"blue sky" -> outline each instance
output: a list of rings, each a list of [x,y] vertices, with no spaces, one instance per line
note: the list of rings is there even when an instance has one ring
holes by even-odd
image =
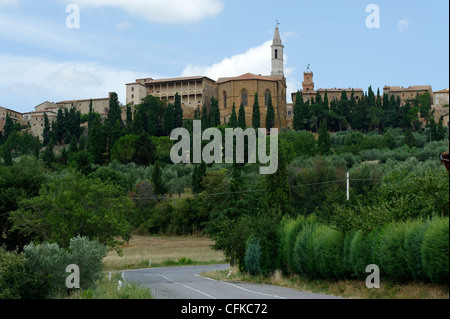
[[[125,84],[143,77],[157,78],[202,75],[216,79],[223,76],[237,76],[247,72],[269,75],[271,64],[270,44],[277,18],[285,49],[285,73],[288,85],[288,96],[300,88],[307,65],[311,64],[316,88],[362,88],[366,91],[369,86],[382,89],[386,85],[431,85],[434,91],[449,87],[449,4],[447,0],[420,1],[416,0],[342,0],[294,1],[236,0],[0,0],[0,105],[22,112],[32,111],[35,106],[46,100],[55,102],[64,100],[106,97],[110,91],[117,91],[121,102],[125,103]],[[76,4],[80,10],[80,28],[67,28],[66,20],[70,13],[65,12],[68,4]],[[370,4],[376,4],[380,10],[380,28],[367,28],[366,19],[370,15],[365,8]]]

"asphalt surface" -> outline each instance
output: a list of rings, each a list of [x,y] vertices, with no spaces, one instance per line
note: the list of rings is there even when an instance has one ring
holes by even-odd
[[[228,270],[230,265],[211,265],[209,266],[197,266],[166,268],[158,268],[126,271],[122,272],[122,276],[126,283],[136,283],[150,288],[155,299],[259,299],[341,299],[341,298],[327,295],[304,292],[292,289],[268,285],[252,284],[237,282],[230,282],[218,281],[198,275],[205,272]]]

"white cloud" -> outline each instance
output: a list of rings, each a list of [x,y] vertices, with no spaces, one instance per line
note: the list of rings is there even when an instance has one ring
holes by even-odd
[[[207,76],[214,80],[223,77],[229,77],[238,76],[246,73],[250,73],[266,75],[270,75],[271,71],[271,48],[272,40],[270,40],[257,47],[248,49],[246,52],[222,59],[220,62],[207,66],[188,64],[182,72],[182,76]],[[296,88],[297,82],[293,75],[295,68],[287,67],[288,57],[284,53],[285,71],[284,71],[288,87],[287,92],[287,99],[289,103],[291,99],[289,92],[298,90]]]
[[[112,68],[97,63],[79,62],[57,62],[45,59],[33,57],[22,57],[0,54],[0,73],[9,75],[0,77],[0,105],[7,106],[22,112],[32,111],[34,106],[46,100],[55,102],[63,100],[96,98],[107,97],[109,92],[116,91],[121,102],[125,104],[126,92],[125,83],[133,82],[138,78],[146,77],[147,74]]]
[[[241,75],[247,73],[247,72],[266,75],[271,73],[271,48],[272,40],[270,40],[257,47],[249,49],[244,53],[235,55],[229,58],[225,58],[221,61],[210,66],[203,66],[190,64],[182,71],[182,76],[204,75],[216,80],[221,77],[228,77]]]
[[[405,19],[401,20],[400,20],[397,25],[397,30],[398,28],[399,32],[403,32],[407,31],[411,22],[412,21],[408,18]]]
[[[80,7],[106,7],[104,6],[114,7],[125,11],[132,15],[143,17],[149,21],[163,24],[192,22],[200,20],[207,17],[212,17],[220,13],[223,9],[224,5],[222,0],[63,0],[67,3],[74,3],[80,5]]]

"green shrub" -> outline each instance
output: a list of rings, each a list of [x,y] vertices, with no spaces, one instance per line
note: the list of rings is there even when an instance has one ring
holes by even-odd
[[[92,287],[100,277],[103,257],[106,255],[106,247],[96,241],[91,241],[85,237],[77,237],[70,240],[70,246],[67,250],[60,248],[57,244],[43,243],[38,245],[30,244],[24,247],[24,257],[27,264],[31,270],[48,280],[48,290],[46,296],[52,298],[64,296],[67,292],[66,279],[69,273],[66,273],[66,266],[73,264],[77,265],[80,270],[80,288],[85,289]]]
[[[316,222],[306,225],[299,233],[296,239],[293,252],[293,269],[295,273],[306,276],[311,276],[315,273],[314,260],[314,252],[310,243],[312,234],[317,226]]]
[[[311,238],[311,242],[314,252],[314,260],[310,260],[310,267],[316,266],[315,267],[317,277],[328,278],[340,278],[342,275],[344,270],[343,259],[343,234],[327,226],[323,225],[317,228],[312,234]]]
[[[424,236],[428,225],[426,221],[420,220],[416,220],[412,221],[408,221],[405,227],[404,243],[405,257],[408,270],[412,277],[416,281],[421,281],[425,279],[425,274],[423,270],[422,261],[422,253],[421,249],[423,241]]]
[[[348,232],[345,236],[343,243],[343,274],[347,277],[351,275],[353,271],[352,264],[352,262],[350,258],[350,253],[351,245],[352,241],[355,236],[356,232],[357,231],[353,230]]]
[[[66,252],[56,244],[44,243],[37,245],[32,243],[24,247],[23,253],[27,263],[33,271],[40,274],[49,280],[49,288],[47,297],[58,297],[63,291],[67,290],[65,283],[65,280],[68,275],[65,271],[67,265],[71,264],[68,260]]]
[[[434,218],[430,223],[424,235],[421,253],[422,253],[422,259],[423,269],[428,278],[434,283],[447,284],[449,283],[449,217],[445,218]]]
[[[0,299],[42,299],[46,297],[48,293],[49,278],[45,276],[45,274],[34,272],[27,263],[23,255],[16,252],[8,252],[2,247],[0,247]]]
[[[295,242],[299,232],[300,232],[307,222],[305,216],[300,216],[295,220],[288,225],[288,229],[286,235],[286,241],[284,249],[284,257],[287,264],[288,270],[291,270],[295,268],[293,258],[293,253]]]
[[[352,239],[350,245],[349,258],[349,262],[352,266],[352,274],[357,278],[363,279],[363,278],[367,277],[365,271],[366,267],[370,264],[368,256],[369,256],[369,252],[367,248],[367,235],[363,231],[359,230],[355,234]]]
[[[259,239],[255,238],[253,238],[248,241],[245,256],[245,262],[247,271],[252,275],[259,275],[261,272],[261,267],[260,263],[262,250],[261,247]]]
[[[101,277],[102,263],[103,258],[106,256],[107,248],[95,240],[91,241],[86,237],[82,237],[78,236],[70,240],[70,244],[69,251],[66,253],[69,264],[76,264],[80,269],[80,284],[81,288],[86,289],[93,286]]]
[[[404,246],[405,238],[405,223],[392,223],[382,228],[378,240],[378,244],[376,248],[377,264],[380,268],[380,271],[385,274],[392,280],[396,282],[403,282],[411,278],[411,274],[409,273],[405,256],[405,250]]]

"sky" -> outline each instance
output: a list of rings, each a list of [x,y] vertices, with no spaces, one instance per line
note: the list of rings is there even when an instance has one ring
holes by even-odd
[[[0,105],[21,112],[32,112],[35,106],[45,101],[58,101],[107,97],[109,92],[117,92],[122,103],[126,102],[126,84],[141,78],[151,77],[155,79],[184,76],[208,76],[216,81],[219,77],[238,76],[248,72],[269,76],[271,70],[271,45],[277,20],[284,46],[285,72],[288,103],[292,92],[299,90],[308,64],[313,72],[315,88],[361,88],[367,91],[370,85],[375,89],[392,86],[431,85],[434,92],[449,87],[449,2],[445,0],[341,0],[296,1],[238,0],[0,0]]]

